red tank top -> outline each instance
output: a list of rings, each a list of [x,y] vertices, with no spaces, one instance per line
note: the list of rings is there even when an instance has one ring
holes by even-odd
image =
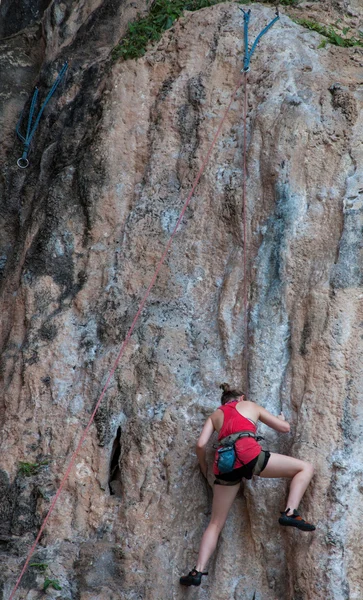
[[[223,424],[218,436],[218,440],[241,431],[251,431],[252,433],[256,433],[256,425],[247,418],[240,414],[236,408],[239,401],[232,401],[218,408],[224,412],[224,419]],[[262,449],[261,447],[255,439],[246,437],[236,441],[235,447],[236,453],[236,460],[234,465],[234,469],[241,467],[251,461],[259,455]],[[213,471],[215,475],[219,474],[217,464],[218,456],[218,452],[216,451]]]

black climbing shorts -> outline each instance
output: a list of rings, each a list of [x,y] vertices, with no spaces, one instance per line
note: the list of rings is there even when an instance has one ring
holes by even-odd
[[[265,468],[267,464],[270,457],[270,452],[262,450],[258,456],[244,466],[235,469],[228,473],[221,474],[216,477],[214,484],[225,485],[230,486],[240,484],[243,478],[247,479],[251,479],[253,475],[259,475]]]

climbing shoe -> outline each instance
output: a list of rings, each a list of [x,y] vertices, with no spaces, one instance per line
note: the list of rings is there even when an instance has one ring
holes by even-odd
[[[301,517],[295,509],[294,510],[292,515],[286,514],[291,510],[289,509],[285,510],[287,511],[281,512],[281,516],[279,519],[279,524],[283,526],[290,526],[295,527],[303,531],[313,531],[316,529],[314,525],[307,522]]]
[[[180,578],[180,583],[181,585],[190,586],[198,586],[201,584],[201,580],[203,575],[205,576],[208,575],[208,572],[200,572],[198,571],[194,568],[193,570],[189,572],[189,574]]]

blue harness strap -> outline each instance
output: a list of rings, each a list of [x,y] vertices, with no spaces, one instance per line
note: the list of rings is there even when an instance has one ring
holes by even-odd
[[[250,67],[250,61],[255,50],[259,42],[262,37],[280,18],[278,8],[276,8],[276,16],[259,34],[255,40],[252,46],[251,50],[249,50],[248,32],[251,10],[245,11],[243,8],[239,7],[243,13],[244,17],[244,46],[245,50],[243,71],[245,72],[249,71]]]
[[[32,124],[39,91],[37,87],[35,87],[29,112],[26,135],[24,136],[19,132],[23,117],[23,111],[21,114],[16,127],[16,131],[17,135],[24,145],[22,157],[17,160],[18,167],[23,169],[28,167],[29,163],[27,156],[28,156],[31,141],[38,126],[41,117],[44,110],[63,78],[68,68],[68,64],[66,61],[53,84],[44,101],[36,117],[33,126]]]

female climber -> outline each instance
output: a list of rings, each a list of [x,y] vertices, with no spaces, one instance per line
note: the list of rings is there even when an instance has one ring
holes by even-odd
[[[211,520],[202,538],[196,566],[189,574],[180,578],[180,584],[188,586],[199,586],[203,575],[208,575],[204,570],[209,559],[215,550],[219,535],[224,525],[230,508],[237,494],[242,478],[251,479],[254,474],[266,478],[292,478],[286,506],[279,519],[280,525],[295,527],[303,531],[315,531],[315,526],[302,519],[297,510],[302,497],[313,476],[313,466],[307,462],[283,455],[262,450],[255,435],[258,420],[279,432],[288,433],[290,428],[282,413],[276,417],[260,406],[246,399],[242,392],[231,389],[226,383],[220,386],[223,390],[221,401],[222,405],[207,419],[197,443],[196,449],[201,471],[207,478],[206,446],[213,432],[218,431],[218,443],[213,470],[215,477]],[[232,466],[228,468],[228,457],[232,443]]]

